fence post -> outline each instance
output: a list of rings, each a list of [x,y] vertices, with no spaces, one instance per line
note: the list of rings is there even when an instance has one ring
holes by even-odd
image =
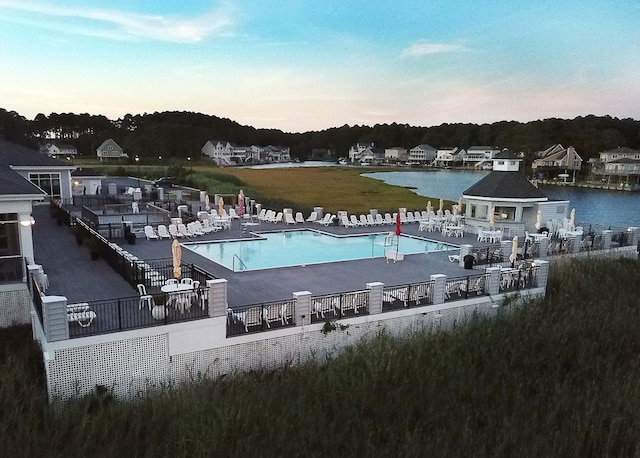
[[[537,278],[537,287],[541,287],[546,289],[547,284],[548,280],[549,268],[549,262],[545,260],[537,259],[534,262],[535,265],[539,267]]]
[[[501,247],[502,259],[504,260],[508,260],[510,255],[511,255],[513,243],[512,240],[507,240],[505,241],[501,241],[500,243]]]
[[[571,239],[571,252],[574,253],[579,253],[581,248],[582,237],[574,236]]]
[[[464,267],[464,257],[467,255],[473,254],[472,253],[473,246],[469,244],[464,244],[460,246],[460,251],[459,258],[458,262],[460,267]]]
[[[432,303],[435,305],[444,303],[445,297],[445,292],[447,276],[443,274],[433,274],[435,275],[430,275],[430,279],[433,283],[433,292]]]
[[[369,291],[369,314],[377,314],[382,313],[383,299],[383,291],[384,283],[380,282],[369,282],[371,283],[366,283],[366,287]]]
[[[213,280],[207,280],[206,285],[208,289],[209,309],[209,317],[215,317],[226,316],[228,304],[227,299],[227,288],[228,280],[224,279],[215,279]]]
[[[538,253],[538,257],[545,260],[548,255],[549,238],[547,237],[543,237],[538,239],[539,246]]]
[[[499,293],[499,289],[501,272],[501,267],[491,267],[486,269],[486,273],[489,275],[488,280],[487,291],[489,295],[495,295]]]
[[[637,246],[638,244],[640,233],[640,228],[636,227],[630,227],[627,229],[629,233],[627,246]]]
[[[311,297],[312,293],[309,291],[299,291],[297,292],[293,292],[293,297],[296,301],[295,308],[294,323],[296,326],[300,325],[304,326],[306,324],[311,323]]]
[[[51,342],[69,339],[69,326],[67,314],[67,298],[63,296],[42,296],[43,328],[47,341]]]
[[[607,249],[607,250],[611,248],[611,246],[613,231],[609,230],[603,230],[602,233],[602,237],[603,249]]]

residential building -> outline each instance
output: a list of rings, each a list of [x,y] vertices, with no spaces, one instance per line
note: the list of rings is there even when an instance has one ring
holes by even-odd
[[[128,158],[128,154],[126,154],[120,146],[112,139],[107,139],[96,149],[97,155],[100,161],[112,159],[123,159]]]
[[[494,157],[502,151],[496,146],[470,146],[462,155],[462,159],[463,165],[468,166],[482,167],[486,165],[488,168],[492,167]]]
[[[396,146],[396,147],[387,148],[384,152],[385,161],[390,162],[402,162],[407,161],[408,157],[408,153],[406,148]]]
[[[436,153],[436,157],[434,161],[434,165],[441,167],[452,167],[450,166],[458,165],[462,163],[462,158],[466,150],[458,147],[443,147],[438,149]]]
[[[211,158],[219,166],[227,166],[245,163],[264,162],[285,162],[290,161],[290,151],[288,147],[270,145],[265,147],[253,145],[254,146],[245,146],[237,145],[227,141],[212,140],[208,140],[202,148],[202,154],[207,157]]]
[[[56,142],[48,142],[41,146],[40,151],[52,157],[61,158],[65,158],[67,157],[72,158],[77,156],[77,150],[75,146],[69,144],[65,144]]]
[[[79,168],[71,172],[72,184],[72,194],[75,195],[100,194],[102,187],[102,179],[106,177],[98,173],[95,170],[87,168]]]
[[[417,162],[423,164],[427,164],[431,163],[435,160],[437,153],[437,149],[427,144],[421,144],[414,147],[409,150],[409,158],[408,158],[410,162]]]
[[[532,169],[546,169],[552,172],[557,171],[563,172],[570,171],[579,171],[582,166],[582,159],[572,146],[564,148],[559,143],[542,152],[542,156],[534,160],[532,165]]]
[[[351,163],[366,162],[372,162],[376,156],[374,152],[375,146],[373,142],[371,143],[358,143],[350,148],[349,153],[349,160]]]

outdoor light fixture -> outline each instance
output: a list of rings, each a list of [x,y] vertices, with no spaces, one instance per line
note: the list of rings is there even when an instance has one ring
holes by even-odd
[[[27,227],[31,226],[35,224],[35,220],[32,216],[24,215],[20,215],[19,217],[19,221],[22,226]]]

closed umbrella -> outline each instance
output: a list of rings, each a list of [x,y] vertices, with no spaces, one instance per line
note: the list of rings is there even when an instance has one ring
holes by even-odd
[[[440,199],[439,204],[439,206],[438,215],[441,216],[443,215],[443,199]]]
[[[205,194],[204,203],[205,201],[205,209],[208,213],[211,209],[210,202],[210,198],[208,194],[209,193]]]
[[[541,219],[542,217],[541,210],[538,210],[536,216],[536,220],[535,227],[538,231],[541,227]]]
[[[401,222],[400,213],[399,211],[396,215],[395,228],[395,235],[397,236],[396,249],[397,254],[399,250],[399,243],[401,232]]]
[[[428,201],[426,206],[427,216],[430,217],[431,215],[432,209],[432,205],[430,201]]]
[[[571,211],[568,225],[570,230],[574,230],[573,229],[575,226],[575,209],[574,207]]]
[[[244,208],[245,204],[245,199],[243,190],[241,189],[238,195],[238,215],[242,216],[244,214],[245,210]]]
[[[172,247],[173,274],[175,278],[179,278],[181,275],[181,247],[177,239],[173,240]]]
[[[224,207],[224,201],[222,197],[223,196],[220,196],[218,202],[218,214],[222,216],[223,215]]]
[[[458,201],[458,213],[462,213],[462,197],[460,197]]]
[[[517,259],[518,241],[518,237],[517,235],[513,237],[512,245],[512,249],[511,253],[509,257],[509,261],[512,263],[512,267],[513,265]]]
[[[494,227],[495,223],[495,208],[493,207],[490,208],[489,219],[489,225],[492,229]]]

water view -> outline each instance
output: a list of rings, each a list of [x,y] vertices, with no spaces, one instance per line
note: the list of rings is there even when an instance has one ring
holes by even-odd
[[[576,219],[578,223],[583,225],[594,224],[622,228],[632,226],[640,226],[640,193],[609,191],[549,185],[541,185],[540,188],[550,199],[571,201],[571,207],[576,209]],[[456,200],[461,196],[462,192],[485,176],[488,172],[440,170],[425,172],[378,172],[362,174],[365,176],[384,181],[385,183],[412,188],[416,194],[427,197]]]

